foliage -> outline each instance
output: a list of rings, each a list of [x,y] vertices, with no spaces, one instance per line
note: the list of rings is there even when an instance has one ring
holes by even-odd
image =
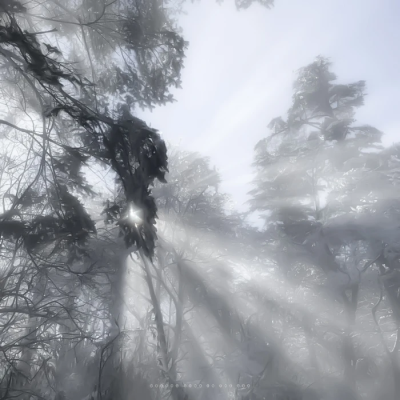
[[[315,378],[314,386],[317,392],[327,390],[320,379],[332,373],[338,377],[343,371],[343,382],[355,397],[357,392],[367,398],[370,394],[360,389],[357,365],[361,366],[368,350],[363,347],[364,330],[372,324],[376,330],[374,350],[392,364],[393,380],[389,382],[376,371],[377,382],[373,390],[377,393],[387,393],[388,398],[395,398],[398,390],[397,344],[390,350],[376,315],[378,308],[392,309],[394,325],[398,324],[398,298],[394,293],[398,286],[395,270],[398,264],[398,202],[396,192],[398,160],[397,155],[398,145],[385,150],[380,144],[382,133],[372,127],[355,125],[355,110],[363,104],[365,83],[361,81],[351,84],[337,84],[335,75],[331,72],[328,60],[318,57],[316,61],[300,70],[294,85],[293,102],[286,119],[276,117],[269,126],[273,133],[256,145],[255,165],[257,176],[252,194],[252,208],[265,213],[266,223],[265,231],[270,253],[287,280],[296,286],[307,303],[313,289],[314,301],[322,305],[310,313],[300,310],[306,319],[301,323],[308,343],[310,362]],[[315,343],[320,343],[325,328],[339,334],[340,361],[333,370],[323,363],[323,358]],[[340,323],[339,328],[331,326],[333,315]],[[387,303],[383,302],[382,287],[387,293]]]
[[[0,385],[2,398],[32,395],[52,398],[56,392],[59,399],[66,390],[70,379],[76,383],[74,396],[83,396],[87,387],[72,374],[88,375],[86,386],[97,382],[97,376],[90,376],[85,370],[93,367],[108,336],[113,315],[113,283],[118,270],[118,256],[110,248],[109,235],[96,220],[102,209],[87,209],[88,198],[97,195],[83,171],[96,164],[111,168],[125,196],[121,212],[132,203],[144,210],[143,223],[139,228],[123,225],[126,246],[135,244],[150,256],[154,249],[156,207],[150,192],[150,186],[155,178],[162,180],[167,168],[166,148],[157,132],[132,115],[134,105],[151,106],[169,101],[168,86],[179,84],[179,70],[182,64],[185,43],[178,34],[167,32],[172,23],[165,15],[158,26],[149,26],[147,21],[161,11],[154,6],[149,8],[147,2],[133,9],[123,2],[104,3],[98,2],[70,2],[62,4],[56,1],[47,3],[31,2],[26,4],[2,2],[0,20],[1,100],[6,105],[1,108],[2,141],[4,148],[1,158],[1,192],[3,199],[0,221],[1,247],[1,322],[0,339],[3,357],[0,364],[2,379]],[[146,18],[146,30],[138,42],[127,33],[139,14]],[[82,353],[88,352],[88,364],[77,359],[72,352],[78,347]],[[128,80],[125,75],[135,69],[141,70]],[[158,49],[163,63],[151,54]],[[123,64],[120,58],[128,55],[132,59]],[[106,53],[112,62],[102,65]],[[108,78],[115,74],[120,81],[114,82]],[[133,62],[134,53],[139,61]]]
[[[2,81],[0,119],[2,144],[0,190],[3,199],[0,220],[0,323],[1,371],[0,392],[2,398],[89,398],[96,395],[102,398],[127,398],[131,383],[129,379],[132,375],[142,398],[151,396],[145,382],[160,375],[157,357],[157,339],[146,344],[138,329],[131,333],[121,321],[126,258],[134,249],[150,262],[155,260],[157,206],[151,190],[156,181],[164,182],[168,167],[166,146],[158,133],[133,115],[137,107],[150,108],[172,101],[171,87],[179,87],[186,43],[179,33],[172,4],[153,1],[54,0],[34,2],[0,1],[0,73]],[[191,197],[185,204],[188,223],[222,231],[230,224],[223,210],[224,197],[208,189]],[[106,201],[102,211],[96,198],[102,190],[93,178],[102,167],[109,170],[115,183],[114,199]],[[207,162],[197,157],[187,179],[195,180],[210,169]],[[139,318],[142,329],[154,332],[154,323],[147,318]],[[127,355],[125,343],[130,343],[135,353]],[[153,310],[157,308],[157,296],[152,297]],[[156,321],[159,334],[164,326]],[[153,279],[149,273],[148,290]],[[98,217],[104,214],[105,224]],[[206,219],[209,210],[214,214]]]

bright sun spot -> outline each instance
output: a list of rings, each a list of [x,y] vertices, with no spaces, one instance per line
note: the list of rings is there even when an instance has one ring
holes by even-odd
[[[136,207],[132,204],[129,207],[128,213],[127,217],[129,221],[136,225],[140,225],[143,223],[142,214],[142,210]]]

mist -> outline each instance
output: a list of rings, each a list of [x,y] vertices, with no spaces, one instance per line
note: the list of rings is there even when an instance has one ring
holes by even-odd
[[[400,126],[397,116],[399,5],[393,1],[310,1],[305,4],[289,0],[162,1],[154,0],[54,0],[44,1],[0,0],[0,395],[0,399],[49,400],[397,400],[400,395],[400,146],[396,137]]]

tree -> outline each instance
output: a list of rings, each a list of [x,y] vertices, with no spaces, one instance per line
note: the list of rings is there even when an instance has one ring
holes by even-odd
[[[361,81],[351,84],[337,84],[335,75],[331,72],[329,60],[319,57],[315,62],[300,70],[294,88],[293,102],[286,119],[276,118],[270,123],[271,135],[257,144],[255,163],[257,174],[252,201],[253,209],[266,213],[266,237],[277,264],[289,281],[300,287],[308,300],[323,302],[329,300],[327,306],[341,323],[340,329],[328,328],[339,333],[342,351],[342,368],[336,370],[336,374],[342,373],[345,384],[355,394],[357,386],[357,366],[364,362],[373,363],[355,337],[361,335],[358,330],[368,321],[357,322],[356,316],[369,311],[369,321],[375,320],[376,306],[371,310],[362,296],[373,302],[379,286],[366,287],[374,274],[369,268],[376,263],[380,264],[380,275],[392,269],[398,258],[393,243],[396,238],[397,221],[395,187],[397,176],[394,172],[398,168],[397,146],[383,151],[380,141],[382,133],[372,127],[355,125],[354,111],[363,104],[365,83]],[[325,374],[322,358],[314,352],[321,337],[321,326],[332,325],[324,309],[315,309],[311,314],[303,309],[303,328],[309,343],[310,362],[317,377]],[[396,299],[392,292],[393,282],[385,288],[396,320]],[[393,373],[397,376],[398,367],[391,354]],[[388,396],[396,397],[400,389],[395,386]],[[381,343],[379,352],[382,356],[382,343],[375,333],[374,340]],[[340,315],[340,309],[345,310],[345,320]],[[320,377],[318,390],[323,390]],[[397,377],[390,384],[396,385]],[[311,294],[307,287],[315,289]],[[386,218],[390,214],[393,220]]]
[[[96,230],[95,223],[83,206],[82,198],[95,194],[81,171],[84,165],[90,165],[91,160],[113,169],[125,194],[125,205],[134,202],[145,211],[140,230],[121,221],[127,245],[135,243],[148,254],[152,254],[155,239],[154,220],[157,211],[148,186],[155,178],[162,179],[167,167],[166,149],[158,134],[132,115],[129,106],[134,101],[149,105],[166,100],[167,86],[177,82],[185,44],[179,35],[159,35],[143,48],[142,40],[150,40],[151,32],[145,32],[141,40],[134,42],[126,32],[137,19],[132,12],[143,15],[143,10],[137,8],[121,15],[116,7],[124,4],[104,5],[100,10],[88,7],[88,2],[80,3],[90,15],[83,19],[59,2],[44,5],[33,3],[23,6],[16,2],[1,4],[0,49],[2,64],[2,97],[7,99],[8,110],[4,111],[1,119],[3,142],[8,143],[8,149],[3,155],[2,185],[3,205],[0,226],[3,253],[2,258],[3,290],[2,303],[4,351],[12,356],[5,358],[3,387],[6,396],[34,391],[41,391],[32,380],[45,370],[47,356],[60,332],[63,320],[68,319],[63,335],[71,341],[84,339],[82,314],[73,299],[81,297],[76,291],[74,282],[82,277],[85,260],[90,258],[88,242]],[[144,58],[137,66],[143,73],[134,80],[126,81],[125,73],[134,67],[134,62],[111,66],[108,71],[92,61],[91,55],[98,56],[107,49],[110,57],[129,54]],[[169,76],[168,68],[162,64],[157,66],[148,54],[152,46],[159,47],[161,42],[163,51],[169,52],[175,64],[175,77]],[[71,48],[72,56],[63,56],[56,43],[64,41],[66,32],[78,35],[84,46]],[[86,53],[90,62],[91,74],[86,74],[85,65],[70,62]],[[150,85],[159,68],[165,71],[166,81],[157,80],[161,91]],[[105,50],[99,40],[107,31],[113,45]],[[116,69],[120,82],[107,82],[106,75]],[[154,7],[146,10],[146,19],[160,11]],[[98,302],[89,294],[95,318]],[[121,91],[120,99],[110,97],[110,91]],[[92,41],[89,48],[86,29],[92,32]],[[72,334],[71,322],[80,328]],[[32,365],[34,357],[39,357],[37,367]],[[143,69],[145,65],[154,72],[148,73]],[[109,24],[112,14],[115,19]],[[95,8],[102,4],[95,2]],[[61,12],[68,14],[60,17]],[[133,97],[126,95],[127,90]]]
[[[224,208],[226,196],[218,192],[219,177],[215,170],[211,169],[207,159],[198,155],[173,149],[170,155],[171,171],[167,176],[168,184],[156,185],[153,192],[158,205],[160,219],[158,223],[159,236],[154,260],[138,259],[128,271],[132,271],[136,275],[142,273],[145,281],[145,288],[143,294],[147,297],[153,311],[161,368],[161,379],[168,385],[173,385],[171,390],[172,398],[181,400],[190,392],[190,398],[195,398],[200,394],[175,386],[193,380],[188,371],[197,370],[199,364],[208,365],[201,348],[196,343],[190,325],[192,310],[197,308],[198,304],[191,299],[191,286],[196,284],[191,272],[197,262],[207,262],[213,255],[205,251],[204,244],[208,244],[210,239],[218,236],[222,232],[228,232],[229,216]],[[139,323],[140,310],[135,307],[134,314]],[[193,351],[197,354],[194,360],[190,360],[194,355]],[[133,291],[130,296],[138,296]],[[190,356],[183,357],[185,353]],[[203,372],[210,376],[209,372]],[[185,342],[190,343],[189,347]]]
[[[172,313],[175,324],[171,322],[171,314],[165,313],[164,321],[170,321],[165,329],[168,337],[179,338],[170,354],[174,357],[184,354],[185,358],[172,361],[171,371],[179,372],[180,382],[195,385],[203,384],[203,391],[186,389],[191,398],[225,398],[234,391],[239,398],[270,395],[280,392],[281,388],[255,388],[262,381],[265,386],[265,377],[275,377],[283,380],[272,379],[273,384],[283,384],[284,374],[299,372],[298,367],[289,358],[271,324],[270,310],[258,310],[258,317],[250,312],[256,306],[252,297],[255,290],[254,283],[261,280],[257,267],[252,271],[248,264],[255,264],[248,237],[252,239],[258,235],[250,235],[250,229],[243,224],[236,213],[226,213],[226,197],[218,189],[218,174],[210,168],[206,159],[183,151],[173,151],[170,158],[171,172],[168,176],[168,184],[155,187],[154,194],[158,201],[160,215],[159,246],[154,270],[158,271],[155,279],[161,279],[159,302],[165,304],[165,310],[171,310],[171,305],[167,308],[168,300],[173,304]],[[232,272],[251,274],[250,279],[241,279],[241,285],[236,282],[236,274]],[[260,292],[260,299],[266,303],[267,299]],[[226,386],[234,389],[219,389],[220,385]],[[204,387],[206,383],[211,387]]]
[[[167,170],[167,149],[157,132],[133,115],[136,107],[152,107],[174,100],[168,90],[179,85],[186,43],[179,34],[173,15],[174,9],[155,1],[67,1],[31,2],[24,4],[13,0],[0,2],[0,54],[2,87],[0,95],[7,107],[2,109],[0,119],[3,147],[0,191],[3,199],[0,221],[1,251],[1,344],[4,357],[1,361],[3,379],[0,384],[3,397],[51,396],[55,390],[58,398],[63,398],[65,385],[63,378],[83,363],[71,355],[77,345],[83,353],[94,354],[102,371],[110,358],[116,361],[121,353],[120,338],[124,335],[115,328],[118,304],[115,294],[121,284],[121,274],[112,264],[137,249],[145,259],[153,260],[156,240],[156,204],[151,194],[151,186],[156,180],[163,181]],[[91,185],[91,177],[102,167],[111,170],[117,186],[117,201],[108,201],[103,211],[108,222],[115,222],[129,251],[123,252],[113,233],[105,232],[97,219],[100,210],[86,207],[99,189]],[[114,255],[109,240],[114,240],[122,254]],[[102,259],[97,256],[102,243]],[[74,396],[83,394],[77,389]]]
[[[172,149],[170,155],[171,170],[166,177],[168,184],[156,185],[153,191],[159,209],[158,239],[154,256],[151,260],[144,256],[134,257],[124,271],[124,300],[119,325],[125,329],[141,329],[140,345],[126,361],[135,370],[147,371],[142,376],[149,384],[157,380],[159,387],[150,389],[155,399],[170,393],[172,398],[228,398],[228,389],[220,389],[219,384],[238,384],[237,379],[240,374],[240,384],[249,384],[250,380],[245,374],[251,358],[258,354],[257,368],[262,371],[265,360],[260,355],[269,353],[260,328],[251,325],[246,314],[245,301],[241,299],[242,308],[240,314],[228,300],[232,297],[239,298],[240,294],[236,290],[235,277],[230,271],[234,265],[245,260],[248,253],[232,257],[229,247],[247,246],[239,232],[237,215],[227,210],[227,196],[219,191],[219,175],[209,164],[208,160],[200,155]],[[130,380],[125,380],[126,391],[131,391]],[[252,336],[259,337],[258,344],[252,344]],[[243,334],[238,338],[239,331],[248,331],[248,338]],[[271,344],[273,339],[273,332],[269,332]],[[120,375],[118,382],[125,381]],[[115,391],[110,396],[117,396]],[[207,388],[206,384],[215,386]]]

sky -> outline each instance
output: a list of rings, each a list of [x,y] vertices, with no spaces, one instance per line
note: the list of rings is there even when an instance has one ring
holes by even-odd
[[[221,189],[231,195],[238,210],[245,211],[253,174],[252,165],[255,144],[268,134],[267,126],[271,119],[285,114],[291,104],[292,86],[298,69],[312,62],[318,54],[330,58],[333,63],[332,70],[339,77],[337,82],[344,83],[366,80],[368,94],[364,105],[357,114],[358,123],[373,125],[385,133],[384,145],[399,141],[400,133],[400,23],[400,0],[275,0],[275,6],[269,10],[256,4],[247,10],[237,11],[233,0],[225,0],[221,6],[214,0],[202,0],[186,6],[187,14],[180,17],[184,37],[189,43],[182,78],[182,89],[172,90],[177,102],[138,114],[151,126],[160,130],[164,139],[186,150],[196,151],[209,158],[222,176]]]

